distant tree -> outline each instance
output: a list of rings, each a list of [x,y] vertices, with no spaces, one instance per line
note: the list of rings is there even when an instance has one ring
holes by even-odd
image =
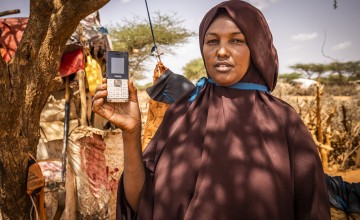
[[[340,78],[341,79],[344,75],[345,73],[344,69],[345,65],[343,63],[339,62],[333,62],[328,65],[328,68],[331,73],[332,74],[336,74],[339,76],[336,78]]]
[[[340,78],[341,78],[346,75],[347,76],[351,79],[360,79],[360,61],[351,61],[347,62],[334,62],[329,64],[328,67],[329,71],[333,74],[338,74]]]
[[[342,62],[336,61],[329,64],[317,64],[313,63],[305,64],[300,63],[289,67],[304,74],[309,78],[311,78],[316,74],[317,78],[321,77],[321,82],[327,84],[333,84],[346,83],[352,80],[360,80],[360,61],[354,61]],[[321,76],[325,73],[329,73],[325,78]],[[280,76],[278,77],[292,77],[290,76]]]
[[[278,77],[279,79],[283,79],[285,83],[286,82],[290,82],[292,80],[296,79],[301,78],[302,74],[298,73],[289,73],[287,74],[279,74]]]
[[[312,69],[311,69],[316,75],[317,73],[317,77],[315,78],[320,78],[322,74],[323,76],[323,74],[328,71],[328,66],[325,64],[312,64]]]
[[[356,79],[360,80],[360,61],[351,61],[346,63],[346,68],[345,68],[347,72],[348,73],[350,78],[355,79]]]
[[[135,17],[131,20],[124,20],[122,24],[118,24],[108,27],[109,32],[112,39],[113,49],[115,50],[128,51],[129,55],[129,68],[131,76],[135,79],[143,79],[144,77],[142,72],[145,71],[144,62],[149,59],[151,50],[153,46],[153,42],[148,19],[144,18]],[[181,26],[183,22],[176,17],[176,14],[171,15],[163,14],[156,12],[154,17],[151,18],[156,42],[158,49],[161,51],[169,53],[174,53],[172,46],[179,46],[179,45],[187,42],[188,38],[196,34],[186,29]]]
[[[184,72],[184,76],[191,80],[196,80],[206,76],[206,70],[202,58],[196,58],[198,59],[194,59],[187,63],[182,69]]]
[[[300,63],[296,64],[289,67],[296,71],[300,71],[302,74],[306,75],[308,79],[310,79],[314,73],[313,70],[313,64],[307,64]]]
[[[319,64],[311,63],[307,64],[300,63],[296,64],[289,67],[295,70],[295,71],[299,71],[307,76],[308,79],[312,78],[314,74],[316,74],[318,78],[319,77],[328,70],[328,69],[327,65],[323,64]]]

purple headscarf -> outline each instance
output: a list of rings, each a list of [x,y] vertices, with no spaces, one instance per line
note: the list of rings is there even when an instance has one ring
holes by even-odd
[[[214,19],[218,14],[225,11],[245,35],[250,52],[252,62],[245,76],[240,82],[247,82],[266,85],[271,92],[275,88],[278,74],[278,59],[277,52],[273,44],[272,36],[267,23],[263,15],[259,10],[248,3],[243,1],[234,0],[232,1],[227,1],[219,4],[207,12],[200,25],[199,30],[199,40],[201,53],[203,53],[204,38],[207,30]]]

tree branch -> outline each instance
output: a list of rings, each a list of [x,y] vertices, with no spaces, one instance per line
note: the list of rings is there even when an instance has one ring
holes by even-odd
[[[22,125],[24,131],[28,131],[30,126],[36,122],[33,121],[39,119],[41,111],[35,106],[43,106],[46,102],[48,97],[55,87],[55,78],[59,73],[59,69],[61,58],[67,42],[71,35],[76,29],[81,19],[105,5],[110,0],[90,0],[86,1],[76,0],[61,1],[55,0],[31,0],[30,5],[30,15],[28,24],[13,61],[14,63],[13,67],[14,89],[25,88],[24,93],[18,96],[19,100],[15,100],[12,102],[24,103],[25,100],[25,105],[22,109],[22,114],[31,114],[31,117],[25,116]],[[30,69],[33,74],[25,74]]]
[[[20,13],[20,10],[18,9],[13,9],[15,10],[11,10],[0,12],[0,17],[7,16],[8,15]]]
[[[6,63],[1,54],[0,55],[0,70],[1,70],[5,69],[7,64]]]

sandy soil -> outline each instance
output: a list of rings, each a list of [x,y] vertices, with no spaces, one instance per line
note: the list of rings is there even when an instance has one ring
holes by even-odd
[[[353,183],[359,183],[360,181],[360,168],[358,168],[358,169],[342,171],[331,171],[327,172],[328,175],[333,176],[340,176],[344,179],[342,180]]]

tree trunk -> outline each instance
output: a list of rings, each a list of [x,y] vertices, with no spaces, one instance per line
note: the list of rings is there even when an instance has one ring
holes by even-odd
[[[30,15],[28,24],[15,56],[11,62],[6,64],[0,55],[0,181],[0,214],[5,219],[28,219],[31,205],[30,199],[26,194],[26,171],[28,154],[36,155],[36,149],[40,135],[39,130],[40,113],[50,94],[56,86],[56,79],[60,79],[58,71],[62,54],[66,46],[66,42],[75,30],[81,19],[105,5],[110,0],[89,0],[85,1],[79,0],[30,0]]]

